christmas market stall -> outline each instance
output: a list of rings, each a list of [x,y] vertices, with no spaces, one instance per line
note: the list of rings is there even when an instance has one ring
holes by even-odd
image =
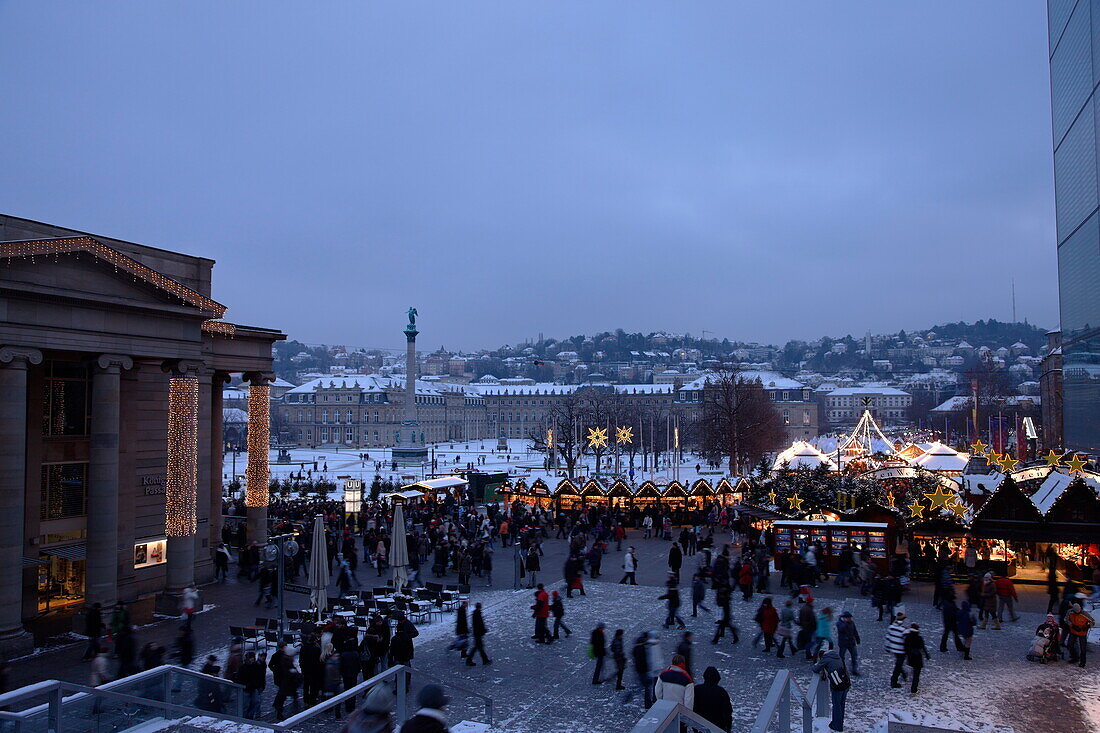
[[[558,510],[571,510],[575,508],[580,508],[582,504],[581,496],[575,485],[568,479],[563,479],[558,485],[554,491],[552,496],[553,502]]]
[[[634,494],[632,501],[633,506],[643,510],[660,503],[661,496],[661,492],[654,482],[647,480],[642,483]]]
[[[416,490],[422,491],[425,495],[439,502],[443,501],[445,497],[449,495],[457,501],[462,501],[465,495],[465,491],[470,482],[466,479],[459,476],[448,476],[439,478],[427,479],[400,487],[401,491]]]
[[[699,479],[694,482],[688,495],[688,505],[693,509],[698,510],[708,508],[715,498],[715,491],[706,479]]]
[[[660,500],[660,504],[664,507],[673,511],[686,509],[688,502],[688,494],[684,487],[677,481],[671,481],[661,493]]]
[[[545,509],[550,507],[553,501],[549,487],[540,477],[530,484],[528,497],[532,504],[536,505]]]
[[[595,506],[605,506],[610,502],[606,491],[596,480],[590,479],[584,484],[580,493],[582,507]]]
[[[630,507],[634,494],[629,485],[620,479],[615,481],[607,493],[608,500],[613,507],[624,509]]]
[[[873,565],[882,572],[886,571],[888,558],[895,541],[895,534],[885,522],[861,522],[814,520],[780,520],[773,523],[772,530],[777,551],[799,550],[809,544],[819,543],[823,551],[823,557],[817,558],[827,572],[836,572],[840,554],[849,543],[857,552],[866,550]]]

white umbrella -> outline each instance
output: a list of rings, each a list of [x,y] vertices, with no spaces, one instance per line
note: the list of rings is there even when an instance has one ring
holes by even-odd
[[[394,501],[393,524],[391,534],[391,542],[388,559],[393,573],[393,584],[395,591],[401,590],[407,583],[407,567],[409,562],[403,511],[403,501]]]
[[[322,515],[316,515],[314,523],[308,578],[309,586],[311,590],[311,599],[316,610],[318,622],[326,606],[329,577],[324,521]]]

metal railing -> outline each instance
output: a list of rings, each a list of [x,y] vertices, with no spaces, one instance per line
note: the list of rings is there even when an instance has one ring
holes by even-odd
[[[809,691],[805,693],[788,670],[779,670],[751,729],[751,733],[767,733],[774,721],[778,723],[777,730],[786,733],[791,730],[792,694],[802,709],[802,733],[813,733],[814,718],[829,716],[831,700],[827,693],[828,685],[822,677],[815,674],[811,681]]]
[[[256,721],[243,717],[246,694],[243,687],[229,681],[171,665],[163,666],[97,687],[53,680],[37,683],[0,695],[0,733],[64,733],[68,731],[121,731],[156,720],[172,720],[200,716],[249,725],[270,731],[289,731],[327,712],[336,715],[338,707],[351,703],[354,708],[360,697],[379,684],[394,683],[396,695],[396,718],[399,725],[408,718],[410,689],[415,677],[440,683],[448,689],[471,695],[483,702],[488,725],[493,723],[493,706],[491,697],[455,685],[416,669],[401,665],[395,666],[355,686],[280,722]]]
[[[648,709],[631,730],[630,733],[681,733],[681,731],[699,731],[703,733],[724,733],[721,729],[683,705],[672,701],[664,700],[659,700]]]

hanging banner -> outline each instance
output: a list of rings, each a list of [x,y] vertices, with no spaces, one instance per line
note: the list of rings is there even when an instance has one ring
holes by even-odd
[[[911,466],[895,466],[881,468],[863,473],[861,477],[880,480],[893,479],[906,479],[915,478],[919,475],[917,469]],[[959,483],[951,478],[925,471],[920,473],[924,475],[930,475],[941,485],[950,490],[955,491],[959,490]]]

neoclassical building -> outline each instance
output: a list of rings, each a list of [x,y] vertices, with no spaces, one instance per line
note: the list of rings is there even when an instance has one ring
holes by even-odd
[[[7,216],[0,216],[0,588],[0,654],[29,650],[33,632],[87,603],[131,602],[137,616],[152,609],[156,599],[212,577],[212,553],[221,525],[222,387],[232,374],[242,374],[249,386],[248,408],[255,424],[267,425],[273,342],[285,337],[280,332],[225,322],[225,306],[211,299],[212,260]],[[266,532],[268,431],[249,432],[249,529],[259,538]]]

